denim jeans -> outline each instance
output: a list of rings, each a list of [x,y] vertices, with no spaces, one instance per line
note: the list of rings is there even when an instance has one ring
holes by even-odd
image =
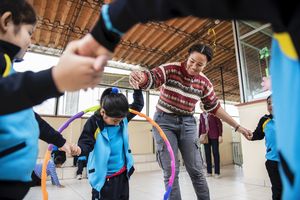
[[[204,144],[205,149],[205,153],[207,168],[207,173],[212,174],[212,165],[211,150],[211,148],[213,152],[214,164],[214,170],[215,174],[220,174],[220,160],[219,147],[219,143],[218,139],[209,139],[209,143],[208,144]]]
[[[170,200],[181,200],[180,188],[178,180],[179,169],[178,150],[179,149],[185,164],[186,169],[192,181],[194,189],[196,193],[198,200],[210,200],[208,186],[203,171],[203,165],[201,155],[197,143],[197,132],[196,121],[193,116],[181,116],[157,111],[154,116],[155,122],[159,125],[166,135],[173,149],[176,161],[175,165],[176,173],[175,178],[170,196]],[[165,144],[163,140],[156,129],[157,128],[153,128],[153,135],[156,142],[156,147],[157,151],[156,154],[158,162],[160,166],[163,170],[165,187],[167,188],[168,182],[171,175],[171,165],[169,153]]]

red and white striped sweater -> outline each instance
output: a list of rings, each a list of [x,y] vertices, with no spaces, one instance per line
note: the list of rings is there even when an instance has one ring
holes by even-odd
[[[192,115],[194,112],[196,103],[201,100],[204,105],[204,109],[208,112],[215,113],[220,106],[212,85],[208,78],[203,74],[198,75],[194,76],[188,74],[186,70],[185,63],[175,62],[177,63],[168,63],[155,68],[149,71],[143,71],[146,78],[144,82],[140,84],[141,89],[147,89],[145,90],[161,87],[160,92],[160,97],[158,103],[156,107],[160,110],[167,113],[174,113],[180,115]]]

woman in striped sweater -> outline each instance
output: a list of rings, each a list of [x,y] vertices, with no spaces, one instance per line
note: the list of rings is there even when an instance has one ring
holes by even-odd
[[[195,44],[189,50],[189,55],[186,62],[180,62],[164,64],[149,71],[135,71],[130,74],[130,82],[134,87],[138,87],[146,90],[160,87],[160,97],[156,107],[156,112],[153,119],[158,123],[168,137],[176,157],[178,156],[178,148],[182,156],[187,170],[190,176],[198,199],[209,199],[209,191],[205,177],[203,173],[201,159],[196,141],[197,141],[197,132],[196,121],[193,116],[195,109],[195,105],[200,101],[202,102],[206,111],[212,113],[233,127],[237,131],[243,134],[248,140],[253,134],[248,130],[241,126],[225,112],[222,108],[214,91],[211,82],[202,72],[209,61],[211,61],[213,54],[212,50],[207,45]],[[153,134],[156,142],[157,152],[157,159],[164,173],[164,180],[166,187],[171,174],[170,159],[165,144],[155,128]],[[179,162],[176,158],[176,175],[170,199],[175,200],[181,199],[180,190],[178,181],[179,167]]]

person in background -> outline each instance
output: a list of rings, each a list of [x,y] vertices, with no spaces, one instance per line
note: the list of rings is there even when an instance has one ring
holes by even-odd
[[[203,134],[207,134],[208,139],[208,143],[204,144],[205,155],[207,167],[207,177],[211,177],[212,175],[212,167],[211,150],[211,148],[213,152],[214,164],[214,168],[215,178],[220,178],[220,161],[219,144],[223,142],[222,135],[223,129],[223,125],[220,119],[214,115],[209,113],[204,112],[200,114],[199,135]]]
[[[53,162],[52,160],[49,160],[46,170],[47,176],[50,176],[51,178],[52,185],[54,185],[58,187],[63,188],[64,186],[60,184],[57,174],[56,169],[62,167],[62,166],[65,161],[65,156],[62,155],[62,154],[58,154],[53,158]],[[31,183],[31,187],[36,186],[41,186],[41,182],[42,170],[43,164],[41,163],[37,164],[36,164],[31,176],[32,180]],[[63,151],[62,153],[64,153]]]

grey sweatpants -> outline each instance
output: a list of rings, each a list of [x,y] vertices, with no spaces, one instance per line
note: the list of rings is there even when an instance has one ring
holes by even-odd
[[[173,149],[176,161],[176,173],[175,178],[170,197],[170,200],[181,200],[180,188],[178,180],[179,169],[178,150],[179,149],[181,153],[187,171],[190,177],[193,184],[194,189],[196,193],[198,200],[210,200],[208,186],[203,171],[203,166],[201,155],[197,143],[197,132],[196,121],[193,116],[181,116],[169,114],[162,112],[156,112],[154,116],[155,122],[159,125],[166,135]],[[153,135],[156,142],[156,147],[157,151],[156,153],[158,162],[160,166],[163,169],[165,186],[167,189],[169,178],[171,175],[171,165],[169,153],[163,140],[156,129],[157,128],[153,128]]]

